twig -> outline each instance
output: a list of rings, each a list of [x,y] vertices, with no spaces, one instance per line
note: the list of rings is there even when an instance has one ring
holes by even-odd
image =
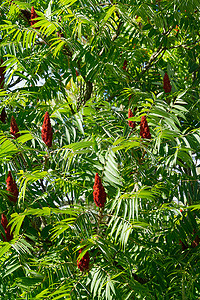
[[[63,93],[65,99],[73,115],[75,114],[75,112],[73,108],[72,104],[70,104],[67,97],[66,96],[65,90],[64,89],[61,85],[61,81],[60,83],[60,87]]]
[[[14,86],[19,83],[20,83],[21,80],[24,80],[20,78],[22,77],[18,77],[18,79],[13,83],[8,86],[8,89],[12,88]]]

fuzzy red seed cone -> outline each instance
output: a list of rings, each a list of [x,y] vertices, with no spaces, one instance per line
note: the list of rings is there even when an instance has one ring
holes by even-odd
[[[6,241],[6,240],[5,236],[1,233],[2,238],[5,243]]]
[[[18,138],[20,136],[19,131],[15,118],[12,116],[11,118],[10,129],[10,133],[15,137],[13,138]]]
[[[16,183],[13,179],[12,176],[11,171],[9,171],[8,174],[6,181],[7,185],[7,190],[9,193],[10,194],[9,199],[11,202],[15,202],[16,204],[18,197],[18,193],[19,195],[18,189]]]
[[[12,240],[13,238],[13,234],[11,232],[11,228],[12,227],[8,226],[8,222],[7,218],[3,213],[1,216],[1,224],[4,229],[5,233],[5,235],[1,234],[1,235],[3,239],[3,240],[8,242]]]
[[[42,132],[41,130],[42,134],[41,135],[42,139],[47,146],[48,148],[52,146],[53,133],[52,130],[49,114],[50,113],[46,112],[44,117],[44,121],[42,127]]]
[[[8,230],[5,230],[6,238],[7,242],[11,241],[13,238],[13,234],[11,232],[11,228],[12,227],[8,226]]]
[[[5,110],[5,106],[2,110],[0,117],[0,120],[4,123],[6,123],[7,115]]]
[[[0,72],[4,73],[6,69],[6,67],[4,66],[2,67],[0,67]],[[1,57],[1,65],[2,65],[4,61],[3,60]]]
[[[127,60],[125,58],[123,65],[123,70],[127,70]]]
[[[128,121],[128,125],[132,128],[134,129],[136,127],[136,123],[132,121]],[[134,116],[132,111],[130,110],[132,109],[129,109],[128,114],[128,118],[130,118]]]
[[[5,214],[2,214],[1,217],[1,224],[3,227],[5,231],[7,228],[8,222],[7,218]]]
[[[94,192],[93,190],[93,198],[96,205],[97,206],[101,208],[104,207],[106,200],[106,193],[101,181],[100,177],[99,177],[98,173],[96,173],[95,178],[95,180],[93,188]]]
[[[172,87],[170,83],[169,77],[167,73],[165,73],[163,80],[163,86],[165,93],[170,93],[171,91]]]
[[[83,272],[88,271],[89,269],[89,263],[90,259],[88,251],[87,251],[83,257],[79,260],[77,260],[77,267]],[[79,254],[84,250],[82,249],[80,249],[79,252]]]
[[[33,20],[38,17],[37,13],[36,13],[34,8],[32,5],[31,12],[31,18],[30,23],[32,27],[35,23],[39,22],[37,20]]]
[[[141,138],[150,139],[151,139],[151,136],[149,127],[145,116],[142,116],[140,126],[140,134]]]

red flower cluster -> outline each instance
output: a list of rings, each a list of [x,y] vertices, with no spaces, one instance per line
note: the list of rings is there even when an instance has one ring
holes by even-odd
[[[4,79],[5,81],[4,73],[6,68],[4,67],[0,67],[0,89],[3,89],[4,85]],[[1,57],[1,65],[3,63],[3,59]]]
[[[123,70],[125,70],[126,72],[127,68],[127,60],[125,58],[123,65]]]
[[[19,194],[18,189],[16,183],[13,179],[12,176],[11,171],[9,171],[8,174],[6,181],[7,185],[7,190],[11,195],[9,196],[9,200],[16,203],[17,202],[18,194]]]
[[[128,125],[132,128],[134,129],[136,127],[136,123],[133,121],[128,121]],[[130,110],[132,109],[129,109],[128,114],[128,118],[130,118],[134,116],[132,111]]]
[[[3,240],[8,242],[12,240],[13,239],[13,235],[14,234],[10,233],[11,228],[12,227],[8,226],[8,222],[7,218],[3,213],[1,216],[1,224],[4,229],[6,237],[2,234],[1,233]]]
[[[169,77],[167,73],[165,73],[163,80],[163,86],[165,93],[170,93],[171,91],[172,87],[170,83]]]
[[[0,120],[4,123],[6,123],[7,113],[6,115],[5,106],[2,110],[0,117]]]
[[[42,127],[42,139],[47,146],[47,147],[51,147],[52,145],[53,134],[51,125],[50,121],[49,114],[50,113],[46,112],[44,117],[44,121]]]
[[[77,265],[78,267],[82,272],[90,270],[89,269],[89,262],[90,260],[88,250],[83,257],[79,260],[77,260]],[[79,252],[79,254],[84,250],[82,249],[80,249]]]
[[[93,198],[96,205],[97,206],[101,208],[102,207],[104,207],[106,200],[106,193],[101,181],[100,177],[99,177],[98,173],[96,173],[95,178],[95,182],[93,188],[94,189],[93,194]]]
[[[38,17],[37,13],[36,13],[34,8],[32,5],[31,12],[31,18],[30,23],[32,27],[36,22],[37,24],[38,20],[33,20]]]
[[[151,136],[148,124],[145,116],[142,116],[140,126],[140,136],[143,138],[147,139],[151,139]]]
[[[13,138],[17,138],[21,135],[17,132],[19,132],[19,130],[15,119],[12,115],[11,119],[10,128],[10,133],[15,137]]]

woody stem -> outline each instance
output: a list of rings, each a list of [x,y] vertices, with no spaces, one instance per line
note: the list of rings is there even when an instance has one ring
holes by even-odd
[[[99,233],[99,232],[101,221],[103,217],[103,211],[104,207],[101,207],[99,211],[98,218],[97,232],[98,235]]]

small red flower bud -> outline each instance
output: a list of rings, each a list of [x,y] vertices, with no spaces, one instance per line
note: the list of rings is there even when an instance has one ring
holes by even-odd
[[[52,146],[52,142],[53,134],[51,125],[50,121],[49,114],[50,113],[46,112],[44,117],[44,121],[42,127],[42,139],[47,146],[47,147],[51,147]]]
[[[5,230],[6,228],[7,230],[8,221],[6,216],[4,215],[6,214],[2,214],[1,217],[1,224]]]
[[[0,120],[4,123],[6,123],[7,113],[6,115],[5,106],[2,110],[0,117]]]
[[[174,30],[178,32],[179,32],[179,29],[177,24]]]
[[[10,233],[11,228],[12,227],[8,226],[8,222],[7,218],[3,213],[1,216],[1,224],[4,229],[6,237],[2,234],[1,235],[3,239],[3,240],[8,242],[12,240],[13,238],[13,234]]]
[[[79,260],[77,260],[77,265],[79,269],[83,272],[88,271],[89,269],[89,262],[90,260],[88,250],[83,257]],[[79,252],[79,254],[84,250],[82,249],[80,249]]]
[[[12,115],[11,119],[10,128],[10,133],[15,137],[13,138],[17,138],[21,135],[17,132],[19,132],[19,130],[15,119]]]
[[[36,22],[37,24],[38,20],[33,20],[38,17],[37,13],[36,13],[34,8],[32,5],[31,12],[31,18],[30,23],[32,27]]]
[[[133,121],[128,121],[128,125],[132,128],[134,129],[136,127],[136,123]],[[132,111],[130,110],[132,109],[129,109],[128,114],[128,118],[130,118],[134,116]]]
[[[123,65],[123,70],[127,70],[127,60],[125,58]]]
[[[140,126],[140,136],[143,138],[147,139],[151,139],[151,136],[148,124],[145,116],[142,116]]]
[[[93,194],[93,198],[96,205],[97,206],[101,208],[102,207],[104,207],[106,200],[106,193],[101,181],[100,177],[99,177],[98,173],[96,173],[95,178],[95,180],[93,188],[94,189]]]
[[[170,83],[169,77],[167,73],[165,73],[163,80],[163,86],[165,93],[170,93],[171,91],[172,87]]]
[[[11,171],[9,171],[8,174],[6,181],[7,185],[7,190],[11,195],[9,196],[9,200],[16,203],[17,201],[18,196],[19,192],[18,194],[18,189],[16,183],[13,179],[12,176]]]

